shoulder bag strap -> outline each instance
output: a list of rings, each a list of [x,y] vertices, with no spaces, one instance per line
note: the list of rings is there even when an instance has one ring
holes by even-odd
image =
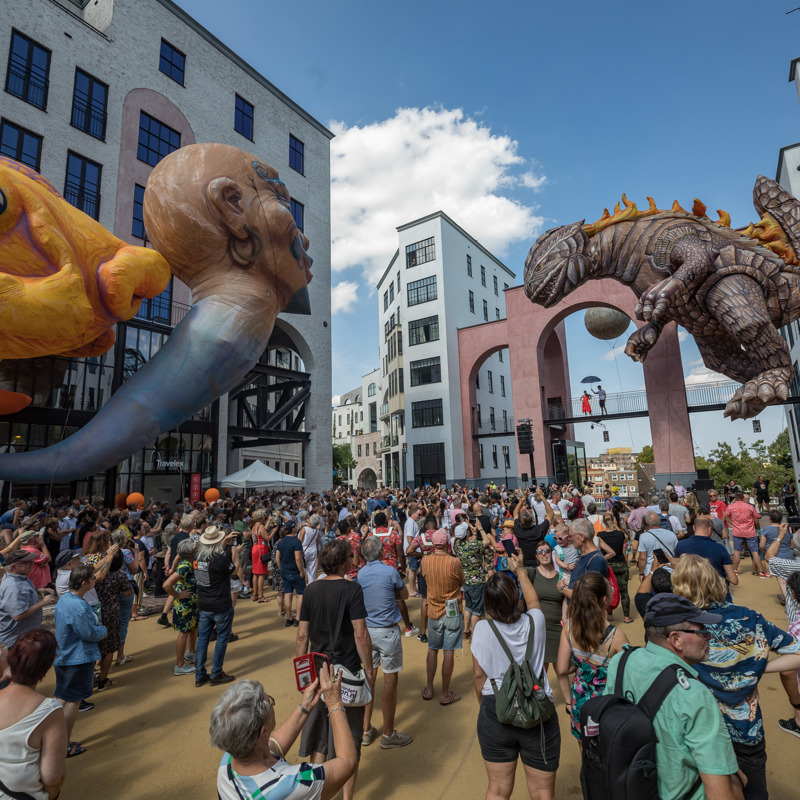
[[[525,655],[525,661],[529,663],[533,652],[534,636],[534,632],[535,630],[533,620],[529,613],[524,614],[526,615],[529,621],[529,627],[528,638]]]
[[[346,580],[341,581],[345,586],[344,591],[341,591],[340,594],[337,615],[337,620],[333,635],[329,644],[329,651],[332,656],[336,643],[338,640],[343,619],[346,601],[346,597],[348,589]]]
[[[671,664],[663,669],[640,700],[638,704],[652,721],[668,695],[678,683],[679,672],[690,677],[681,667],[675,664]]]
[[[673,550],[666,546],[661,540],[652,530],[647,531],[652,534],[657,540],[663,549],[670,553],[670,555],[674,557],[674,553]]]
[[[510,663],[514,665],[515,660],[506,642],[500,633],[495,623],[491,618],[487,617],[487,621],[490,627],[499,641],[505,654],[508,658]]]
[[[621,697],[624,696],[623,687],[623,674],[628,660],[633,652],[638,648],[630,646],[624,649],[618,665],[614,689],[614,694]]]

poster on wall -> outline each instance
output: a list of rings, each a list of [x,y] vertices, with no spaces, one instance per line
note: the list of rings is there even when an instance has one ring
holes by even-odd
[[[200,501],[201,497],[201,473],[192,473],[190,483],[190,503],[193,504]]]

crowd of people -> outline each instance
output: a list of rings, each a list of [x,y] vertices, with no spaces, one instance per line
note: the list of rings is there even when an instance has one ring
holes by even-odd
[[[125,650],[129,626],[151,620],[175,631],[174,676],[194,675],[195,687],[228,685],[211,714],[211,741],[224,752],[217,776],[221,798],[258,798],[279,785],[282,798],[354,797],[361,747],[401,748],[414,741],[395,721],[405,638],[427,646],[425,683],[417,696],[447,707],[463,699],[453,681],[455,653],[467,645],[472,655],[478,739],[487,774],[487,798],[509,798],[520,759],[531,799],[554,798],[562,737],[552,687],[560,687],[572,735],[581,751],[599,734],[585,723],[592,700],[615,691],[639,703],[666,668],[678,668],[682,689],[670,692],[654,716],[659,798],[767,798],[765,731],[758,699],[758,682],[764,673],[778,672],[791,712],[776,724],[800,739],[800,536],[762,493],[769,485],[761,477],[751,498],[732,482],[703,503],[677,482],[660,495],[624,503],[610,486],[597,498],[590,487],[543,485],[509,492],[505,487],[429,486],[414,490],[334,490],[321,494],[257,493],[174,507],[152,502],[111,510],[87,499],[61,499],[37,508],[22,499],[0,517],[0,672],[0,783],[0,795],[55,799],[66,775],[66,761],[88,749],[72,737],[78,714],[93,709],[92,696],[113,686],[110,670],[133,659]],[[260,683],[225,672],[225,655],[234,633],[237,602],[269,603],[274,599],[277,616],[295,631],[294,657],[314,656],[299,706],[278,726],[272,699]],[[745,557],[757,579],[775,579],[776,593],[761,593],[765,602],[782,602],[787,629],[772,624],[759,611],[733,603]],[[645,624],[646,647],[632,648],[625,631],[637,612]],[[56,675],[55,698],[45,698],[36,688],[52,667]],[[300,764],[290,766],[284,755],[299,737]],[[151,616],[146,599],[153,595],[165,598],[161,612]],[[54,605],[52,632],[41,628],[46,607]],[[408,597],[420,598],[418,626],[411,618]],[[372,724],[374,704],[381,705],[381,729]],[[613,621],[616,607],[622,610],[622,626]]]

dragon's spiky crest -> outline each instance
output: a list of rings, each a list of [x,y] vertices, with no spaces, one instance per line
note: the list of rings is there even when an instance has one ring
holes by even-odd
[[[588,236],[592,236],[613,225],[623,222],[632,222],[663,213],[675,213],[704,218],[721,227],[731,228],[731,215],[724,210],[718,210],[719,219],[715,222],[706,216],[706,206],[699,200],[695,198],[691,212],[687,211],[675,200],[669,212],[657,208],[655,201],[648,196],[649,207],[645,210],[641,210],[623,194],[622,199],[623,209],[617,202],[611,215],[607,208],[595,223],[584,224],[583,229]],[[799,265],[800,261],[786,235],[775,218],[766,212],[758,223],[752,223],[746,228],[736,230],[740,235],[752,239],[778,255],[788,264]]]

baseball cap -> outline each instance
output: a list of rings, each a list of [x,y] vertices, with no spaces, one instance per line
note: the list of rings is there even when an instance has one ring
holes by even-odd
[[[447,533],[444,529],[439,529],[432,533],[431,538],[432,543],[434,547],[438,546],[442,547],[447,545],[449,537]]]
[[[469,528],[467,523],[464,522],[454,527],[454,536],[458,539],[462,539],[466,538]]]
[[[35,559],[35,554],[29,551],[20,550],[13,551],[5,557],[5,565],[8,566],[16,563],[31,562]]]
[[[82,556],[82,549],[78,549],[70,550],[72,549],[59,552],[55,560],[55,565],[58,570],[66,566],[66,564],[74,558]]]
[[[721,614],[714,614],[703,611],[693,604],[685,597],[673,594],[663,593],[655,596],[647,603],[645,617],[645,624],[651,626],[664,627],[685,622],[693,622],[699,624],[713,624],[721,622],[722,618]]]

